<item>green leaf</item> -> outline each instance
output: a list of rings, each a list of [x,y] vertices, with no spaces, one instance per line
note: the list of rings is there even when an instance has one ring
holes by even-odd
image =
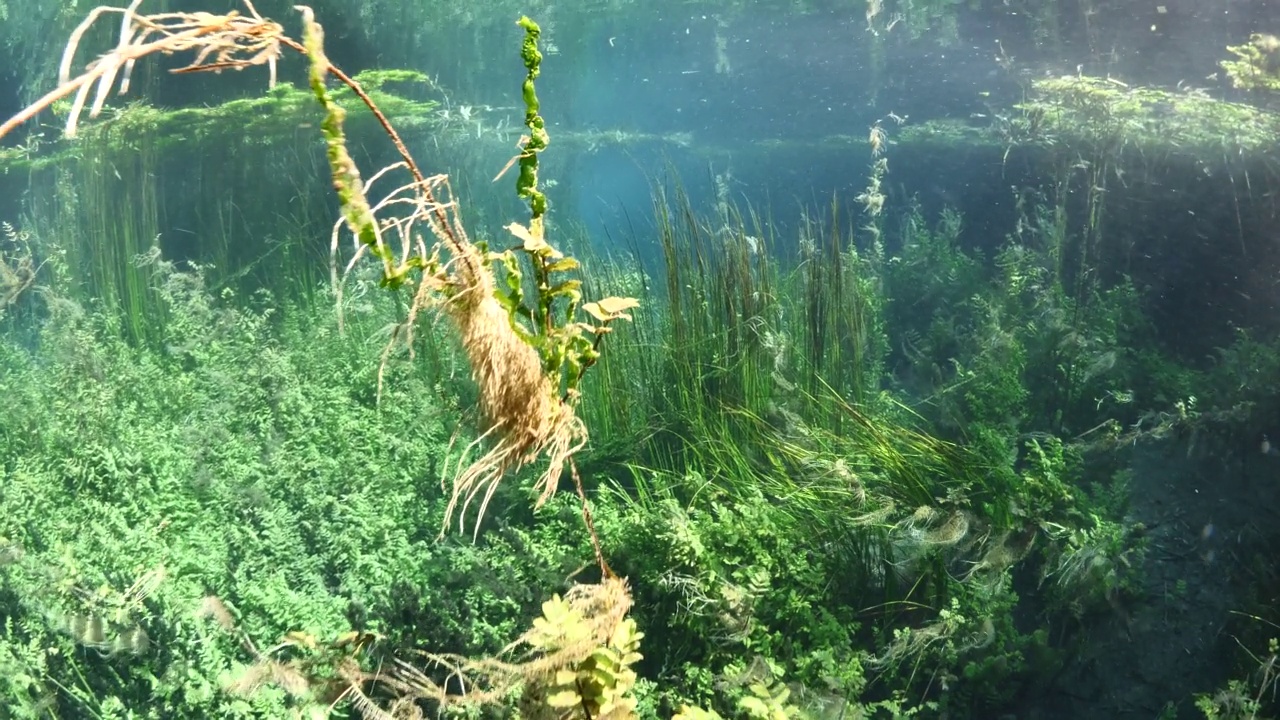
[[[545,269],[549,272],[564,272],[578,269],[580,265],[578,261],[571,257],[566,257],[548,265]]]
[[[580,288],[583,282],[575,279],[565,281],[554,286],[548,290],[548,294],[554,297],[563,296],[568,296],[575,302],[581,298]]]

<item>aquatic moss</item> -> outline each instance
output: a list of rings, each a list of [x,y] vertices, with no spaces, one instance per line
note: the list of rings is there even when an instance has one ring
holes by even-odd
[[[538,154],[548,146],[549,139],[544,120],[540,114],[540,105],[536,93],[535,82],[540,74],[542,55],[537,46],[541,31],[539,26],[527,17],[521,17],[518,23],[525,32],[521,55],[527,74],[522,86],[522,96],[526,108],[525,123],[530,132],[519,159],[519,174],[517,180],[517,195],[529,202],[532,215],[531,225],[539,235],[543,216],[547,208],[546,196],[537,188]]]
[[[1235,56],[1237,60],[1223,60],[1219,64],[1237,89],[1280,91],[1280,39],[1273,35],[1261,34],[1252,34],[1249,42],[1238,46],[1228,46],[1226,50]]]
[[[1199,90],[1170,91],[1147,87],[1130,86],[1113,79],[1084,76],[1065,76],[1038,80],[1032,84],[1032,99],[1014,106],[1021,114],[1012,124],[1024,142],[1034,144],[1112,141],[1135,145],[1145,150],[1176,152],[1212,158],[1221,154],[1271,152],[1280,136],[1280,115],[1249,105],[1218,100]]]
[[[995,111],[990,125],[946,118],[905,125],[895,132],[894,144],[940,151],[1017,146],[1046,148],[1104,143],[1135,148],[1154,155],[1181,154],[1207,159],[1225,155],[1271,153],[1280,134],[1280,115],[1246,104],[1220,101],[1198,90],[1173,91],[1129,86],[1114,80],[1083,75],[1041,79],[1031,85],[1029,99],[1006,112]],[[178,146],[216,147],[218,143],[265,145],[293,140],[322,118],[308,91],[283,82],[267,93],[208,106],[166,109],[140,102],[124,105],[99,122],[84,125],[84,138],[108,147],[134,148],[141,138],[158,150]],[[490,126],[483,132],[448,125],[436,102],[421,97],[428,79],[420,73],[403,70],[373,70],[355,77],[407,138],[429,133],[436,142],[465,138],[469,146],[490,146],[497,155],[510,141],[516,127]],[[713,158],[735,149],[684,132],[664,134],[595,129],[582,131],[564,130],[556,137],[568,154],[591,153],[614,147],[658,146]],[[67,159],[75,145],[51,141],[36,148],[0,148],[0,174],[35,170]],[[812,150],[845,151],[865,147],[866,137],[838,134],[804,139],[759,139],[751,149],[768,154]],[[350,118],[350,133],[377,132],[373,118],[359,114]],[[334,99],[342,105],[355,100],[345,88],[333,91]]]
[[[898,145],[913,145],[955,147],[983,147],[999,145],[1002,141],[1001,136],[989,127],[977,126],[967,122],[943,118],[905,126],[896,130],[894,140]]]
[[[102,120],[81,126],[81,142],[93,143],[101,150],[134,149],[141,141],[161,153],[179,147],[213,147],[245,144],[264,145],[293,140],[300,131],[309,132],[322,121],[323,115],[310,92],[302,87],[283,82],[261,95],[239,98],[207,106],[175,108],[162,108],[140,101],[128,103],[108,112]],[[361,73],[355,77],[390,120],[400,128],[434,127],[438,105],[435,101],[410,97],[418,87],[424,87],[428,79],[421,73],[403,70],[375,70]],[[76,143],[46,143],[40,153],[21,148],[0,150],[0,171],[35,170],[61,162],[78,153]],[[352,132],[377,131],[375,118],[359,113],[351,119]],[[357,102],[352,92],[344,87],[331,93],[336,103],[347,105]],[[55,104],[55,112],[67,104]]]

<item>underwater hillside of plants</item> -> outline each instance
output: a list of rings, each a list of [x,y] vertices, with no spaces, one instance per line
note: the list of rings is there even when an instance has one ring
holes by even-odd
[[[1247,98],[1138,84],[1084,72],[1026,77],[1017,98],[968,116],[917,119],[890,111],[839,131],[741,141],[653,127],[556,124],[553,55],[576,47],[573,33],[640,3],[595,2],[550,34],[534,7],[485,6],[503,21],[504,53],[488,60],[512,107],[488,105],[425,70],[369,63],[347,44],[389,2],[195,9],[184,4],[88,9],[61,2],[30,14],[0,0],[0,15],[57,41],[5,42],[6,55],[36,63],[0,136],[0,718],[483,718],[748,720],[890,718],[1277,718],[1280,700],[1280,246],[1280,116],[1268,108],[1280,86],[1280,40],[1258,34],[1222,50],[1221,70]],[[639,213],[597,231],[573,212],[592,162],[650,162]],[[958,3],[875,1],[846,4],[879,45],[900,22],[915,42],[958,33]],[[474,29],[479,5],[422,3],[420,20]],[[842,177],[848,191],[770,194],[804,174]],[[1040,43],[1058,28],[1047,9],[1033,16]],[[752,13],[732,4],[717,29]],[[772,12],[820,12],[780,0]]]

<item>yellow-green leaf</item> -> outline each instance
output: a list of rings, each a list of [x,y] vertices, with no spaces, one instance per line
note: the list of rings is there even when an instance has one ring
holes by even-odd
[[[542,610],[545,617],[551,620],[568,616],[570,608],[567,602],[562,599],[560,595],[556,594],[542,604]]]
[[[609,688],[616,685],[617,679],[615,675],[609,670],[605,668],[594,668],[588,675],[589,681],[594,683],[603,688]]]
[[[592,651],[591,658],[595,661],[598,666],[608,668],[618,667],[617,654],[613,649],[606,647],[599,647]]]
[[[566,257],[548,265],[546,269],[550,272],[561,272],[574,270],[580,267],[579,261],[571,257]]]
[[[550,707],[563,708],[571,707],[581,704],[581,697],[573,690],[564,690],[553,694],[548,697],[546,702]]]
[[[751,718],[765,718],[769,717],[769,712],[768,708],[763,701],[758,698],[749,696],[743,698],[739,701],[739,705]]]
[[[514,222],[505,227],[513,236],[522,242],[523,250],[528,253],[544,257],[561,258],[562,254],[547,243],[540,233],[535,233],[524,226]]]
[[[558,294],[564,292],[571,292],[579,290],[582,285],[582,280],[572,279],[558,284],[552,287],[549,291],[552,294]]]
[[[722,717],[717,713],[713,711],[708,711],[694,706],[684,705],[672,720],[722,720]]]
[[[584,310],[601,322],[607,322],[619,318],[629,320],[633,319],[626,311],[639,307],[639,301],[633,298],[611,297],[583,305]]]

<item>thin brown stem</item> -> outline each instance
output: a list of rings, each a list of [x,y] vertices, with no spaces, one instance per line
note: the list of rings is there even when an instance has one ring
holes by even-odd
[[[574,460],[571,456],[568,461],[577,492],[582,503],[582,514],[593,544],[593,548],[597,562],[602,572],[602,579],[612,579],[617,577],[605,561],[598,535],[594,523],[582,482]]]
[[[367,107],[387,134],[413,177],[418,187],[431,204],[433,213],[439,227],[450,244],[450,250],[467,264],[470,271],[475,272],[479,269],[471,266],[470,258],[463,251],[464,239],[457,237],[452,226],[448,221],[443,206],[436,201],[425,176],[411,155],[398,132],[359,83],[333,64],[328,62],[327,71],[349,88]],[[307,55],[306,47],[290,38],[280,37],[280,43],[302,54]]]

